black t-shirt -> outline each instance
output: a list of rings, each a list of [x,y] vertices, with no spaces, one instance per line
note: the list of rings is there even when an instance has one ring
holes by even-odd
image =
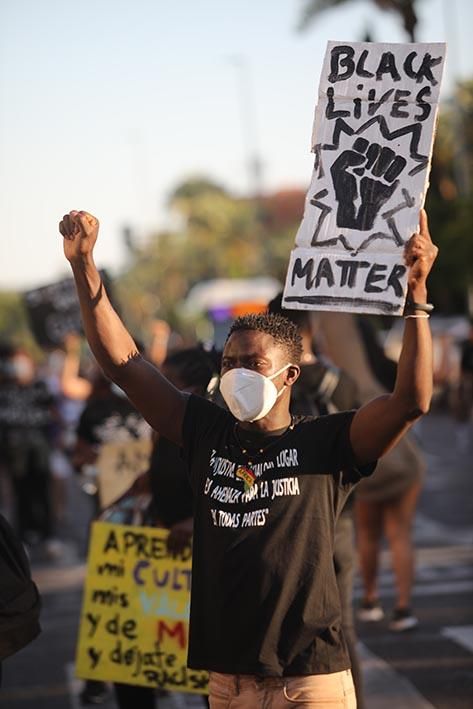
[[[117,442],[146,437],[150,436],[150,427],[143,418],[136,410],[128,399],[112,392],[108,396],[104,397],[91,398],[87,403],[80,417],[77,429],[78,436],[93,445],[99,445],[111,442]]]
[[[349,439],[349,430],[353,412],[300,420],[286,433],[259,441],[258,447],[265,450],[252,457],[244,453],[235,432],[235,420],[230,413],[203,399],[193,396],[189,399],[183,427],[184,454],[189,466],[191,484],[194,492],[194,536],[190,634],[188,663],[190,667],[221,672],[275,676],[331,673],[349,668],[350,664],[342,635],[339,599],[334,573],[333,548],[335,522],[351,489],[363,474],[372,473],[373,465],[357,471]]]
[[[22,386],[12,382],[7,382],[0,386],[0,450],[6,455],[13,455],[18,446],[34,447],[47,445],[52,432],[54,398],[43,381],[37,380],[27,386]]]
[[[22,386],[15,383],[4,383],[0,388],[0,427],[7,429],[33,429],[47,431],[52,421],[52,407],[55,402],[53,395],[49,392],[44,381],[37,380],[27,386]]]
[[[193,497],[187,473],[187,466],[182,458],[180,448],[174,443],[160,436],[153,449],[150,464],[153,516],[168,528],[180,521],[192,517],[193,511]]]

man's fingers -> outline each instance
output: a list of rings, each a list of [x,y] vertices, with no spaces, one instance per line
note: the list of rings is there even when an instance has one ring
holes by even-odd
[[[84,211],[77,212],[77,218],[85,232],[89,232],[92,229],[98,227],[98,220],[92,215]]]
[[[419,215],[419,233],[430,241],[431,239],[428,224],[428,218],[425,209],[421,209]]]
[[[71,210],[69,213],[64,215],[59,225],[59,230],[62,236],[71,240],[82,232],[83,236],[90,234],[92,229],[97,229],[99,225],[98,220],[92,215],[84,211]]]
[[[75,235],[76,231],[76,227],[71,219],[69,214],[65,214],[63,218],[62,224],[63,224],[63,233],[67,238],[71,238]]]

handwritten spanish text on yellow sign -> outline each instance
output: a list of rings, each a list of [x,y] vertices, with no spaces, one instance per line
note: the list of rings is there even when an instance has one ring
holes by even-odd
[[[95,522],[92,528],[76,661],[76,674],[82,678],[117,682],[203,694],[207,692],[208,676],[206,672],[186,668],[191,574],[191,551],[188,547],[178,554],[168,554],[166,540],[169,532],[159,529]]]

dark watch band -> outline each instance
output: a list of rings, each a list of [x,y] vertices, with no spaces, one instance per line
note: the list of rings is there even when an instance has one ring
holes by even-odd
[[[434,309],[433,304],[429,303],[417,303],[411,300],[407,300],[405,306],[405,310],[416,310],[428,313],[431,313]]]

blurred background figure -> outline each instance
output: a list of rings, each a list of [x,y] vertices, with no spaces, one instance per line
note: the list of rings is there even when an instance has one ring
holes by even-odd
[[[153,526],[169,529],[168,546],[170,551],[177,553],[191,544],[193,524],[193,499],[186,466],[181,457],[180,447],[155,433],[153,449],[149,470],[137,479],[131,488],[117,501],[100,514],[99,519],[115,523]],[[162,364],[162,372],[177,388],[192,394],[212,398],[218,386],[219,354],[213,350],[207,351],[201,345],[176,351],[168,355]],[[159,709],[159,694],[154,689],[114,682],[115,698],[119,709]]]
[[[51,455],[55,425],[58,417],[55,399],[48,389],[44,380],[39,377],[36,365],[32,357],[27,351],[4,343],[1,348],[0,361],[0,451],[13,500],[14,525],[20,539],[34,551],[54,558],[61,553],[61,545],[53,534],[53,517],[51,499]]]
[[[412,531],[416,508],[421,489],[425,463],[414,439],[408,435],[404,443],[400,443],[379,463],[371,485],[364,485],[362,480],[355,493],[355,514],[360,571],[363,584],[364,594],[358,613],[358,618],[363,621],[380,621],[385,615],[378,599],[378,583],[379,560],[383,537],[387,539],[396,586],[396,602],[389,625],[392,631],[402,631],[414,628],[419,623],[411,610],[411,596],[414,577],[414,552],[412,540]]]
[[[413,629],[419,623],[411,609],[411,599],[415,563],[412,539],[413,523],[425,468],[423,456],[412,433],[404,437],[380,462],[370,481],[361,481],[355,492],[355,513],[356,535],[361,578],[363,585],[363,598],[357,614],[360,621],[375,622],[384,619],[384,611],[379,601],[377,586],[379,561],[383,538],[387,539],[395,581],[396,599],[389,626],[394,632]],[[387,357],[369,318],[365,316],[354,317],[347,313],[319,313],[319,320],[327,351],[338,365],[345,368],[357,385],[357,395],[361,404],[376,396],[392,389],[396,373],[396,364]]]
[[[81,365],[81,336],[74,332],[70,332],[65,337],[60,346],[48,352],[41,369],[49,390],[54,395],[58,416],[54,426],[55,431],[50,459],[51,467],[52,499],[53,513],[59,535],[68,536],[71,530],[70,509],[70,497],[73,487],[74,470],[71,461],[71,455],[75,444],[77,424],[86,399],[90,392],[90,381],[84,376],[79,376]]]
[[[80,375],[80,354],[76,342],[69,344],[65,357],[62,379],[62,391],[71,399],[84,400],[84,405],[77,424],[75,442],[70,453],[73,467],[81,475],[83,491],[89,495],[92,501],[91,517],[95,519],[101,510],[98,474],[96,464],[103,447],[109,444],[151,437],[151,429],[121,390],[108,379],[95,364],[89,372],[89,379]],[[105,703],[108,695],[106,683],[87,679],[80,694],[80,701],[84,705]]]
[[[463,450],[468,450],[472,447],[473,437],[472,419],[473,409],[473,319],[470,320],[468,336],[461,344],[460,376],[458,386],[458,408],[457,412],[460,425],[458,436],[458,441]]]
[[[31,573],[28,559],[23,546],[6,519],[0,513],[0,687],[2,678],[2,662],[6,659],[20,650],[37,637],[41,631],[39,620],[40,607],[41,603],[37,587],[31,578]]]

